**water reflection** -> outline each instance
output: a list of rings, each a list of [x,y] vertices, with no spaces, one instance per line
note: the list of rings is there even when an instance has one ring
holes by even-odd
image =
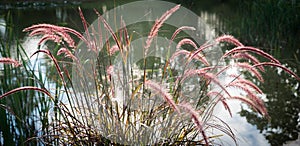
[[[4,18],[0,18],[0,38],[3,38],[5,34],[6,30],[6,22]]]
[[[266,140],[265,138],[256,127],[248,123],[246,118],[240,116],[238,113],[241,109],[241,102],[237,101],[228,101],[228,103],[231,108],[233,114],[231,118],[229,114],[224,108],[223,105],[219,104],[216,109],[216,116],[220,117],[223,120],[230,125],[230,126],[236,135],[238,142],[239,145],[244,146],[268,146],[269,144]],[[235,145],[231,138],[229,136],[225,135],[220,138],[220,143],[221,141],[222,145],[229,146]],[[221,133],[215,132],[217,133],[215,134],[223,134]],[[247,108],[246,106],[243,108]]]
[[[61,7],[57,8],[56,9],[56,16],[58,20],[62,22],[66,22],[67,16],[68,16],[67,11],[65,8],[59,8]]]
[[[81,28],[77,24],[81,24],[79,16],[74,9],[60,8],[54,8],[56,9],[38,10],[17,10],[12,14],[14,15],[13,19],[15,24],[23,24],[16,26],[16,32],[21,33],[22,29],[29,26],[33,24],[39,23],[66,24],[71,27]],[[236,113],[233,118],[230,118],[227,112],[224,113],[220,112],[218,116],[223,119],[228,119],[228,123],[233,126],[233,129],[236,129],[238,139],[239,138],[244,139],[245,136],[246,142],[241,141],[240,144],[244,145],[251,145],[255,143],[248,143],[250,142],[261,141],[262,136],[257,137],[258,133],[254,127],[246,123],[245,119],[241,118]],[[214,28],[218,28],[221,27],[221,23],[217,17],[215,13],[209,13],[205,11],[201,11],[200,14],[202,18],[198,20],[198,28],[204,28],[201,25],[203,20],[204,20]],[[36,50],[36,45],[36,38],[34,38],[30,41],[34,41],[32,42],[24,41],[26,46],[24,46],[25,50],[29,56]],[[204,33],[199,36],[205,36],[205,40],[209,40],[214,39],[209,35],[204,34],[210,34],[217,35],[218,31],[217,33],[215,29],[211,30],[209,29],[205,29],[200,33]],[[219,141],[225,144],[231,145],[233,144],[231,139],[226,140],[225,136]],[[42,70],[39,70],[39,72],[45,73],[46,70],[51,70],[51,66],[44,65]],[[92,12],[91,16],[96,16],[92,10],[86,10],[85,14],[89,15],[89,12]],[[232,103],[232,107],[239,107],[238,104],[240,103]],[[258,138],[254,140],[246,137],[255,137]],[[241,109],[237,108],[232,112],[236,112]],[[236,123],[245,123],[245,125],[241,125]],[[248,131],[255,131],[252,133]],[[33,17],[27,17],[29,16],[35,16]],[[45,59],[44,62],[48,62]],[[44,74],[42,78],[45,78]],[[35,46],[30,46],[35,44]],[[18,23],[23,22],[25,23]],[[55,73],[52,74],[56,75]]]
[[[265,83],[261,85],[262,90],[266,92],[267,98],[266,105],[268,109],[269,113],[271,117],[271,121],[269,123],[267,120],[263,119],[255,113],[251,111],[243,109],[240,116],[246,117],[247,121],[258,128],[262,132],[263,132],[266,138],[271,145],[282,145],[289,141],[298,139],[300,130],[300,118],[299,120],[300,107],[299,96],[300,92],[299,83],[295,79],[291,78],[285,74],[274,72],[276,71],[268,71],[268,75],[263,76],[266,80]]]
[[[271,71],[265,76],[266,82],[260,86],[267,95],[267,100],[266,105],[272,118],[271,122],[269,123],[253,112],[245,107],[241,113],[242,117],[237,114],[241,109],[240,102],[230,102],[230,107],[232,107],[233,117],[231,118],[227,112],[218,112],[217,115],[229,124],[235,131],[239,140],[239,145],[269,145],[268,142],[273,145],[281,145],[287,141],[298,139],[300,130],[299,121],[300,105],[299,100],[300,90],[299,83],[292,79],[288,79],[288,84],[286,81],[287,76],[278,74]],[[15,30],[20,39],[25,35],[21,30],[33,24],[41,23],[62,24],[80,30],[82,30],[80,19],[78,14],[76,8],[64,7],[53,7],[50,9],[37,9],[27,8],[22,10],[18,9],[11,10],[13,17],[13,21],[15,25]],[[218,36],[219,31],[224,29],[223,23],[214,12],[203,11],[199,11],[199,15],[205,19],[208,24],[211,24],[212,27],[217,29],[212,31]],[[4,17],[0,19],[0,33],[1,37],[5,36],[6,30],[6,21]],[[232,145],[234,144],[229,137],[223,136],[220,141],[226,145]],[[100,11],[103,8],[107,9],[111,8],[114,4],[104,5],[99,3],[96,5]],[[92,9],[85,9],[84,13],[89,16],[96,16]],[[34,49],[28,49],[26,53],[31,54]],[[1,14],[6,15],[8,11],[1,11]],[[93,17],[90,17],[89,23],[93,21]],[[220,111],[224,111],[223,107],[219,107]],[[4,135],[0,132],[0,138]],[[29,46],[25,48],[33,48]],[[260,132],[264,132],[263,136]]]

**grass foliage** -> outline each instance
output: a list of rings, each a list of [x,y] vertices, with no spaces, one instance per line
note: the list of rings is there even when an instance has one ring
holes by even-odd
[[[23,60],[19,68],[12,68],[9,64],[19,65],[2,51],[0,63],[4,63],[4,73],[6,77],[14,75],[11,79],[1,79],[1,85],[10,87],[2,89],[0,98],[1,104],[7,112],[1,112],[9,123],[5,126],[17,124],[12,128],[1,131],[12,131],[21,122],[35,126],[38,119],[42,128],[35,132],[25,129],[26,136],[30,142],[34,139],[38,139],[40,143],[51,144],[120,144],[129,145],[134,144],[138,145],[157,144],[197,144],[208,145],[215,144],[215,140],[220,136],[212,134],[212,129],[217,129],[232,137],[236,143],[236,138],[229,125],[213,115],[213,111],[218,103],[222,104],[231,116],[230,106],[226,104],[228,100],[238,100],[248,105],[263,116],[268,117],[268,113],[263,102],[258,96],[263,93],[250,79],[256,79],[260,82],[264,82],[261,73],[265,72],[264,67],[268,66],[280,68],[300,81],[300,78],[286,67],[282,66],[278,60],[258,48],[246,46],[233,37],[228,35],[221,36],[204,44],[198,44],[186,37],[177,42],[177,50],[165,60],[161,61],[161,68],[154,68],[155,65],[147,65],[153,63],[147,55],[151,46],[156,45],[155,40],[165,21],[180,9],[180,5],[167,11],[157,20],[149,31],[143,50],[144,54],[141,65],[140,72],[136,75],[134,66],[130,65],[129,55],[132,50],[129,36],[131,35],[125,27],[115,33],[103,17],[96,11],[98,18],[98,26],[88,26],[83,14],[79,8],[79,13],[87,34],[82,34],[73,29],[49,24],[38,24],[24,29],[25,32],[29,32],[29,36],[42,36],[40,44],[49,41],[57,42],[57,49],[41,49],[35,52],[31,57],[39,54],[43,54],[52,60],[58,77],[55,91],[45,88],[41,77],[35,75],[32,71],[25,66],[30,62]],[[214,63],[208,60],[205,51],[223,43],[232,44],[233,48],[227,52]],[[87,52],[97,56],[96,61],[89,61],[76,57],[76,50],[83,46],[88,48]],[[182,30],[191,31],[196,29],[188,26],[182,26],[175,31],[170,39],[172,42]],[[12,80],[16,80],[17,76],[27,79],[16,85]],[[7,110],[15,106],[22,107],[22,105],[30,105],[28,111],[21,108]],[[89,73],[83,72],[85,63],[92,67]],[[188,51],[180,48],[184,45],[190,45],[193,49]],[[116,66],[113,61],[120,55],[120,65]],[[231,89],[238,89],[243,92],[237,95],[232,93]],[[16,117],[20,116],[22,111],[28,112],[18,121]],[[72,39],[78,37],[83,42],[78,44]],[[229,82],[220,81],[224,76],[230,78]],[[74,73],[78,75],[78,82],[73,82]],[[100,29],[88,29],[88,27],[97,28],[105,28],[104,35]],[[87,83],[86,78],[92,78],[95,83]],[[73,74],[69,73],[68,65],[73,67]],[[238,73],[230,73],[230,69],[238,69]],[[25,121],[23,119],[37,117],[37,119]],[[105,38],[109,33],[113,38]],[[14,100],[14,104],[9,104],[9,100]],[[104,37],[106,41],[102,41],[99,37]],[[126,26],[123,20],[121,26]],[[18,98],[21,102],[16,104]],[[256,56],[261,56],[259,61]],[[24,67],[26,72],[21,71]],[[13,139],[4,141],[15,141]]]

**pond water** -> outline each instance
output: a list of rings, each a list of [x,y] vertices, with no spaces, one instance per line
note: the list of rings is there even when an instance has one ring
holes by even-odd
[[[282,141],[287,142],[289,146],[300,145],[299,139],[296,141],[288,142],[291,138],[294,139],[299,135],[300,120],[299,116],[300,110],[299,83],[285,75],[279,71],[272,71],[264,76],[267,82],[259,86],[265,91],[267,97],[264,97],[271,115],[272,124],[266,124],[265,120],[259,117],[246,107],[235,101],[230,101],[228,106],[232,107],[233,116],[231,118],[226,110],[225,112],[223,107],[217,107],[216,115],[229,124],[236,134],[239,145],[251,145],[261,146],[281,144]],[[26,33],[21,32],[23,29],[34,24],[48,23],[53,24],[67,26],[83,33],[83,28],[77,8],[80,6],[88,22],[92,23],[97,17],[93,9],[94,8],[100,11],[108,10],[125,2],[116,1],[116,3],[108,0],[98,2],[92,1],[82,1],[58,3],[41,2],[25,3],[20,2],[10,3],[0,3],[0,37],[4,40],[8,40],[10,36],[7,36],[7,31],[13,31],[14,37],[21,42],[29,43],[26,37]],[[236,7],[232,1],[203,1],[199,2],[191,1],[181,1],[179,0],[174,3],[180,3],[185,7],[190,9],[198,15],[211,27],[213,32],[216,36],[225,33],[231,34],[236,31],[227,24],[235,12],[232,9]],[[299,48],[290,51],[292,55],[281,59],[286,63],[294,62],[290,66],[299,70],[300,63],[289,59],[294,57],[299,59]],[[226,135],[220,138],[223,145],[234,145],[233,141]],[[3,140],[2,136],[6,136],[0,128],[0,145]],[[24,48],[28,54],[32,54],[33,50],[28,49]],[[246,38],[242,36],[237,36],[237,38]],[[244,110],[240,113],[242,106]],[[52,70],[54,69],[41,69],[44,70]],[[48,65],[44,62],[46,68]],[[275,141],[281,138],[279,142]],[[34,44],[35,41],[30,41]],[[29,44],[25,44],[25,45],[30,46]],[[0,71],[0,77],[2,77]]]

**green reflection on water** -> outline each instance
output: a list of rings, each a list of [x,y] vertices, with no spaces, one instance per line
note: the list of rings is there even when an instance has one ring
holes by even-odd
[[[250,1],[236,2],[236,15],[232,15],[228,18],[232,18],[227,22],[228,31],[239,38],[248,45],[256,46],[270,53],[277,58],[284,64],[287,63],[289,67],[293,69],[299,77],[300,55],[299,53],[300,49],[299,39],[300,31],[299,27],[300,25],[300,5],[299,1],[285,1],[277,0],[269,1],[256,0]],[[299,122],[300,104],[300,94],[299,82],[285,74],[279,74],[273,69],[268,69],[264,75],[265,83],[261,84],[260,87],[266,94],[267,101],[266,105],[270,114],[271,118],[270,122],[263,119],[252,111],[242,110],[241,115],[247,118],[248,122],[256,126],[265,136],[271,145],[282,145],[288,141],[292,141],[299,138],[300,128]]]

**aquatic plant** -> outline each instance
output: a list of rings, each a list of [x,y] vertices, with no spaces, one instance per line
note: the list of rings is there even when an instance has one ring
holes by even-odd
[[[162,15],[154,24],[149,32],[144,46],[143,77],[135,77],[133,73],[134,67],[128,64],[128,54],[131,50],[126,28],[115,33],[103,17],[97,12],[99,22],[106,28],[106,33],[112,34],[112,42],[107,37],[105,42],[96,42],[103,34],[99,28],[98,32],[91,26],[93,33],[100,36],[91,35],[81,9],[79,13],[86,32],[85,36],[70,28],[46,24],[38,24],[24,29],[30,36],[42,35],[40,43],[50,40],[60,44],[56,54],[73,60],[67,64],[72,64],[75,69],[73,71],[80,77],[79,82],[73,82],[71,75],[62,66],[67,63],[58,61],[51,51],[43,49],[36,51],[33,55],[44,52],[53,62],[63,87],[61,98],[57,95],[53,95],[47,89],[35,87],[20,87],[3,94],[0,98],[24,90],[36,90],[44,93],[52,98],[57,111],[52,119],[47,133],[39,138],[50,144],[129,144],[202,144],[209,145],[214,143],[213,139],[216,135],[208,133],[209,129],[217,129],[232,137],[237,144],[236,138],[230,127],[223,123],[222,119],[213,116],[214,107],[220,102],[231,116],[230,105],[226,104],[228,100],[238,100],[246,104],[268,119],[268,113],[263,102],[258,95],[263,93],[249,78],[256,77],[260,82],[264,81],[261,74],[266,66],[274,66],[280,68],[300,81],[300,78],[290,70],[282,65],[277,59],[257,48],[244,45],[232,36],[224,35],[201,45],[188,38],[181,39],[177,44],[177,50],[171,57],[164,61],[164,69],[159,71],[161,75],[160,80],[153,78],[155,72],[153,68],[149,70],[146,66],[150,61],[148,55],[150,46],[155,44],[153,40],[157,37],[159,30],[167,19],[180,8],[179,4]],[[236,46],[224,54],[217,63],[209,62],[206,57],[208,53],[204,51],[225,42]],[[98,56],[95,62],[84,60],[76,55],[75,51],[81,45],[86,46],[88,52]],[[174,32],[170,40],[174,40],[183,29],[192,31],[196,28],[183,25]],[[120,70],[113,70],[116,65],[111,62],[117,54],[121,55],[122,62]],[[185,93],[185,86],[193,84],[197,94],[190,95]],[[91,74],[81,74],[87,61],[92,68]],[[89,83],[85,82],[86,77],[92,77],[95,90],[90,88]],[[191,45],[194,49],[190,51],[181,49],[181,45]],[[82,44],[76,44],[70,34],[75,36],[82,40]],[[232,95],[231,88],[237,88],[242,92],[237,95]],[[17,64],[14,60],[3,58],[1,62]],[[221,82],[222,76],[229,78],[230,82]],[[181,60],[180,69],[176,69],[177,60]],[[97,46],[102,43],[105,43],[106,50]],[[229,73],[230,69],[238,69],[238,73]],[[260,61],[255,56],[263,57],[266,61]],[[218,120],[222,124],[216,124],[211,120]],[[190,66],[195,60],[199,65]],[[63,96],[67,98],[67,102],[62,101]],[[83,87],[79,90],[76,86]],[[117,44],[111,47],[111,43]]]
[[[0,145],[15,145],[30,144],[34,145],[41,144],[41,142],[37,140],[39,136],[44,135],[41,131],[45,130],[49,126],[48,119],[47,109],[49,109],[51,99],[45,96],[51,96],[49,90],[44,88],[45,85],[42,79],[41,73],[37,74],[34,69],[30,68],[31,64],[27,60],[26,56],[20,56],[23,54],[24,50],[21,45],[17,43],[13,46],[9,44],[12,43],[12,40],[8,39],[4,42],[1,38],[0,43],[1,43],[0,50],[0,60],[0,85],[0,113],[2,120],[0,123],[1,139]],[[11,58],[17,58],[21,60],[19,61]],[[17,51],[13,53],[9,51]],[[13,38],[15,36],[10,36]]]

